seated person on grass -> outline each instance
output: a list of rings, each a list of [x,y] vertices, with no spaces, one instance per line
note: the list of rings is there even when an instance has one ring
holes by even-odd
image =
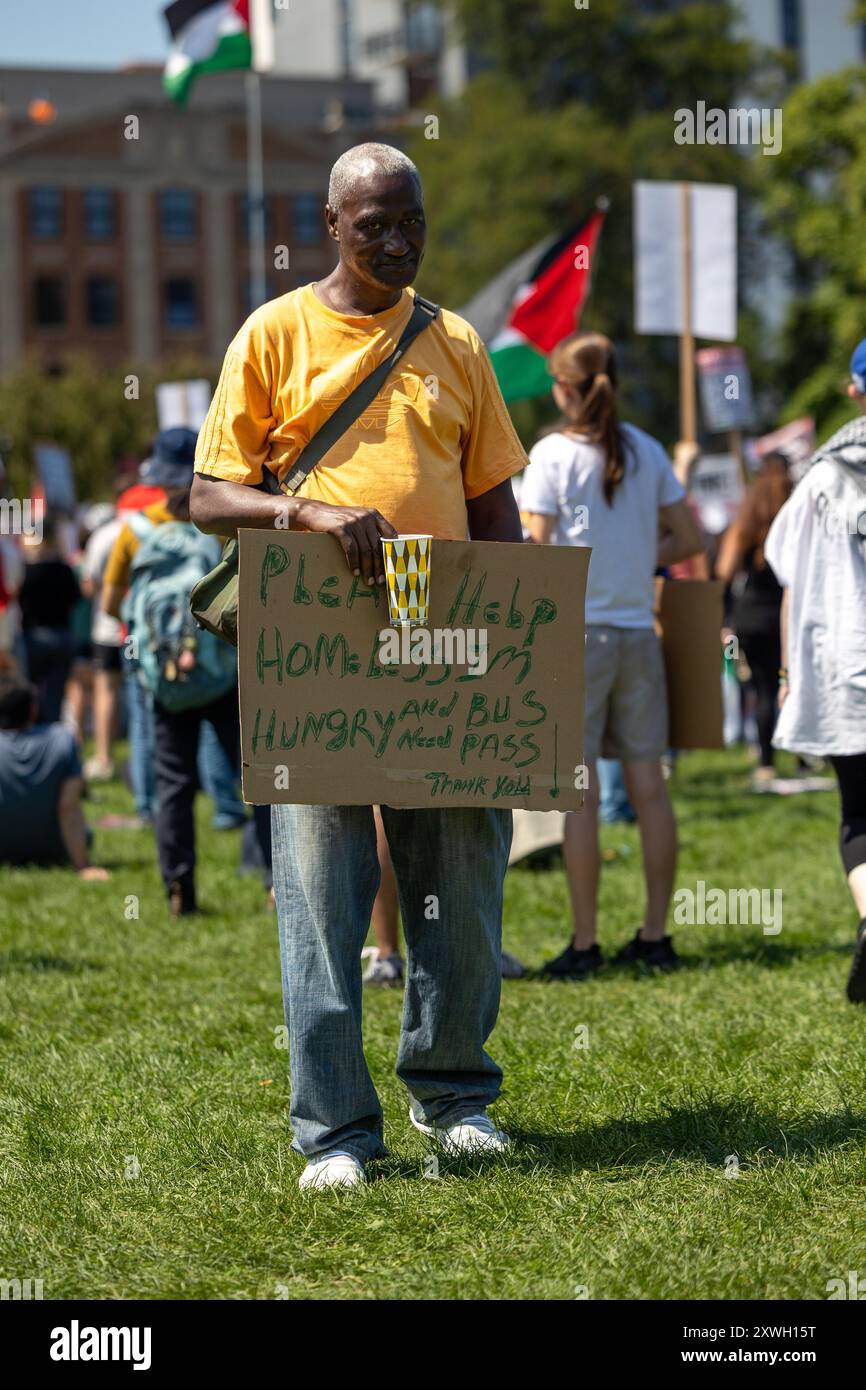
[[[14,671],[1,670],[0,675],[0,865],[21,864],[72,865],[81,879],[107,879],[108,871],[90,864],[89,847],[90,833],[85,823],[81,803],[83,784],[79,753],[73,730],[60,723],[36,725],[37,699],[35,690]]]

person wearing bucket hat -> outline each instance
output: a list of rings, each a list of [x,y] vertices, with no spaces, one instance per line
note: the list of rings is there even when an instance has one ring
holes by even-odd
[[[230,345],[209,414],[200,434],[191,504],[192,519],[206,532],[235,534],[239,527],[295,527],[336,537],[351,571],[370,585],[385,583],[382,539],[403,536],[521,542],[522,534],[510,479],[527,465],[483,345],[472,327],[457,315],[427,305],[410,291],[425,250],[426,222],[418,170],[401,150],[365,143],[340,156],[331,172],[324,222],[340,256],[334,272],[256,309]],[[510,1142],[486,1113],[500,1093],[502,1072],[484,1048],[499,1008],[503,883],[512,836],[511,814],[493,806],[399,810],[381,807],[402,905],[408,961],[404,1020],[396,1069],[409,1094],[411,1125],[450,1153],[501,1152]],[[280,804],[272,806],[272,850],[291,1064],[293,1148],[308,1160],[299,1182],[303,1189],[350,1186],[365,1181],[367,1162],[385,1154],[382,1109],[362,1051],[362,953],[379,879],[373,807]],[[389,373],[369,402],[339,431],[327,430],[345,400],[384,366]],[[297,459],[320,432],[331,442],[306,474]],[[397,344],[420,313],[429,320],[396,358]],[[440,909],[435,932],[425,918],[425,896],[435,892]],[[260,489],[268,470],[281,485],[279,497]],[[420,382],[437,382],[435,409]]]
[[[193,811],[199,780],[213,793],[215,767],[236,787],[239,768],[239,730],[235,671],[223,681],[221,672],[200,702],[179,709],[162,703],[143,676],[141,657],[137,662],[126,661],[136,808],[143,822],[153,816],[160,864],[172,915],[179,916],[197,911],[195,834]],[[127,515],[112,547],[103,577],[102,612],[118,618],[128,588],[133,599],[137,584],[150,582],[147,574],[137,577],[132,563],[138,558],[139,567],[155,532],[175,522],[173,545],[156,556],[153,577],[160,583],[196,561],[196,550],[205,540],[189,522],[189,499],[197,434],[194,430],[180,427],[162,431],[139,473],[145,483],[164,490],[164,500]],[[174,632],[144,647],[157,652],[162,668],[172,667],[171,681],[180,681],[186,653],[174,653]],[[185,633],[177,640],[198,654],[192,664],[203,669],[201,645],[193,634]],[[188,587],[171,594],[176,612],[187,610]],[[206,724],[214,736],[206,746],[201,736]],[[210,565],[218,558],[219,548],[211,541]],[[213,752],[215,743],[221,755],[219,764]]]
[[[170,489],[191,487],[193,479],[197,433],[190,428],[177,426],[162,431],[157,435],[151,456],[144,460],[139,471],[141,481],[149,485]]]

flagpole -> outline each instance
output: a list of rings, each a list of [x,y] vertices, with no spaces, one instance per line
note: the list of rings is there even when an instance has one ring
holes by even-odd
[[[610,206],[610,199],[605,195],[599,195],[595,201],[595,210],[602,215],[597,234],[592,257],[590,258],[589,273],[587,283],[586,292],[580,307],[580,321],[582,326],[584,312],[589,302],[595,282],[595,261],[599,246],[606,216]]]
[[[247,180],[250,293],[251,308],[257,307],[267,299],[266,248],[266,226],[264,189],[261,90],[260,73],[253,69],[245,74],[247,134]]]
[[[693,322],[691,192],[689,183],[681,183],[680,188],[682,328],[679,345],[680,403],[680,440],[690,443],[697,443],[696,387],[695,376],[695,342]]]

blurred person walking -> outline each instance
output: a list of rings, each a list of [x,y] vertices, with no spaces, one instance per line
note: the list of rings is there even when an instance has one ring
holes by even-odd
[[[774,745],[802,755],[828,758],[838,779],[841,797],[840,852],[849,888],[860,919],[846,992],[851,1002],[866,1002],[866,419],[858,418],[844,426],[816,452],[810,468],[774,520],[763,546],[766,558],[784,592],[781,607],[780,712],[774,735]],[[853,351],[848,395],[866,417],[866,338]]]
[[[41,542],[25,551],[26,569],[19,596],[29,677],[37,689],[39,723],[52,723],[60,721],[66,684],[76,653],[76,643],[71,627],[72,614],[81,597],[80,589],[72,568],[59,554],[56,528],[52,518],[44,517]]]
[[[83,782],[79,751],[74,731],[65,724],[39,722],[36,690],[16,671],[0,669],[0,864],[71,865],[81,879],[107,879],[108,871],[90,863],[89,850],[91,837],[82,812]]]
[[[767,455],[741,503],[737,516],[723,537],[716,565],[716,574],[731,591],[730,622],[748,662],[756,697],[756,715],[761,763],[752,777],[755,790],[766,790],[774,778],[773,733],[776,721],[781,652],[780,623],[782,589],[766,559],[764,547],[771,525],[793,491],[785,455],[772,453]]]
[[[239,719],[234,654],[209,633],[199,633],[188,611],[188,588],[181,576],[198,565],[202,575],[219,559],[219,544],[206,539],[189,521],[189,500],[195,454],[196,432],[180,427],[161,432],[146,474],[147,482],[165,488],[166,499],[128,516],[115,541],[105,568],[102,607],[111,617],[125,616],[129,629],[128,644],[135,679],[149,697],[153,720],[156,807],[155,828],[160,867],[172,916],[196,912],[194,798],[199,785],[197,766],[202,720],[211,722],[224,754],[237,774],[240,757]],[[158,631],[148,628],[149,619],[169,625]],[[155,607],[156,585],[161,586],[161,606]]]
[[[18,595],[25,571],[25,564],[19,544],[14,536],[0,533],[0,669],[8,670],[18,666],[23,670],[26,665],[26,660],[21,632],[21,616]]]
[[[124,524],[124,518],[115,514],[113,506],[93,528],[84,548],[80,584],[92,601],[91,636],[92,695],[94,754],[84,765],[85,777],[90,781],[108,781],[114,776],[113,746],[117,731],[119,694],[123,675],[122,645],[123,641],[123,627],[119,620],[102,610],[101,596],[106,567],[115,542]]]
[[[573,937],[563,952],[543,967],[545,975],[582,980],[604,964],[596,938],[596,910],[599,876],[599,789],[597,761],[602,756],[622,761],[626,788],[640,826],[646,893],[645,917],[635,936],[615,957],[615,964],[642,963],[650,967],[671,968],[678,962],[666,924],[676,865],[676,824],[660,761],[669,744],[665,672],[653,615],[655,570],[699,553],[702,542],[664,448],[634,425],[620,424],[617,403],[617,366],[613,344],[600,334],[577,334],[563,340],[550,356],[554,398],[562,414],[561,424],[533,447],[521,491],[521,506],[534,542],[592,547],[586,595],[585,714],[584,742],[589,784],[583,812],[566,814],[564,854],[573,912]]]

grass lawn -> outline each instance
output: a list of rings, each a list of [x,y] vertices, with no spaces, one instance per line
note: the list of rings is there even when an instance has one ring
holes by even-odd
[[[783,889],[784,926],[777,937],[750,926],[682,926],[675,935],[685,966],[673,976],[656,978],[611,971],[584,985],[505,981],[500,1021],[489,1046],[507,1076],[495,1117],[518,1140],[511,1157],[489,1162],[439,1159],[439,1178],[425,1177],[426,1142],[410,1128],[393,1065],[401,1002],[397,991],[366,992],[367,1056],[384,1104],[390,1156],[367,1187],[350,1193],[299,1194],[300,1159],[289,1150],[287,1053],[274,1045],[282,1021],[275,923],[258,882],[235,877],[239,835],[209,833],[209,803],[200,802],[201,896],[207,913],[178,925],[169,920],[158,882],[152,839],[142,832],[97,831],[94,859],[113,870],[110,883],[80,883],[64,871],[0,871],[0,1053],[3,1076],[0,1140],[0,1277],[43,1278],[45,1298],[339,1299],[825,1298],[828,1279],[866,1271],[866,1010],[847,1005],[843,992],[856,921],[837,854],[837,795],[826,793],[780,798],[750,796],[743,753],[685,756],[673,781],[682,837],[678,885]],[[506,947],[534,966],[561,948],[569,935],[562,869],[515,869],[507,875]],[[633,934],[642,906],[638,840],[633,828],[609,827],[601,904],[602,947],[611,951]],[[94,789],[89,817],[131,809],[124,787]]]

